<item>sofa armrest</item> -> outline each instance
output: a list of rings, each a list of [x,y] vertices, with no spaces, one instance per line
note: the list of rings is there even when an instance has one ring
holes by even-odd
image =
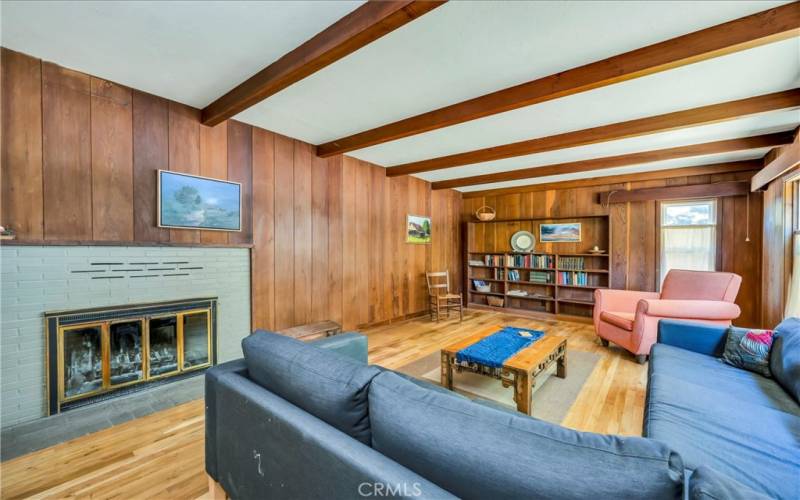
[[[665,344],[706,355],[718,357],[723,353],[727,332],[727,327],[723,326],[686,321],[663,319],[658,322],[658,343]]]
[[[730,302],[706,300],[690,300],[644,299],[637,304],[637,317],[640,313],[650,316],[655,316],[669,318],[703,320],[732,320],[738,317],[741,313],[739,306]]]
[[[308,343],[317,347],[332,351],[357,361],[368,364],[368,345],[366,336],[356,332],[350,332],[318,339]]]
[[[595,291],[595,309],[601,311],[635,312],[639,301],[645,299],[658,299],[661,295],[657,292],[647,292],[611,289],[599,289]]]
[[[247,378],[247,369],[244,358],[235,360],[220,364],[210,368],[205,373],[205,446],[206,466],[208,474],[213,478],[218,481],[218,471],[216,457],[217,429],[216,425],[217,421],[217,417],[216,412],[219,381],[221,377],[231,373]]]

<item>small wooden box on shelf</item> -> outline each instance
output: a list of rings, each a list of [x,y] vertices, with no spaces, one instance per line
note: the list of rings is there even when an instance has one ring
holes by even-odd
[[[595,289],[609,287],[611,282],[611,263],[609,254],[588,253],[586,249],[596,245],[606,248],[610,239],[608,216],[565,219],[538,219],[466,224],[467,248],[465,258],[465,285],[468,307],[485,308],[539,316],[543,315],[564,316],[586,320],[592,316]],[[510,235],[519,230],[526,230],[538,235],[538,224],[553,222],[582,222],[585,243],[537,243],[535,253],[508,252]],[[489,304],[489,297],[504,297],[502,307]],[[482,291],[476,290],[475,281],[483,282]]]

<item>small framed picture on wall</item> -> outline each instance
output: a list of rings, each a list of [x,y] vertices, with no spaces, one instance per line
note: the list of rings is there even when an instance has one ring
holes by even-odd
[[[407,243],[418,244],[426,244],[431,243],[431,218],[425,216],[407,215]]]

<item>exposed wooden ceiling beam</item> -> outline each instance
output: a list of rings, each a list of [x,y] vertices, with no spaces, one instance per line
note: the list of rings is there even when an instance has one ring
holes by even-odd
[[[794,168],[800,166],[800,129],[796,129],[794,140],[791,144],[781,147],[769,152],[764,159],[764,168],[753,176],[751,183],[751,190],[756,191],[764,187],[772,181]]]
[[[674,159],[778,146],[791,143],[794,135],[792,131],[763,135],[725,140],[606,157],[529,168],[433,182],[432,189],[443,189],[516,180],[521,180],[549,176],[600,170],[610,168],[643,164]]]
[[[741,196],[749,194],[749,183],[745,181],[729,181],[716,183],[658,187],[629,190],[610,191],[598,194],[598,202],[606,207],[609,203],[620,203],[657,200],[670,200],[700,198],[710,198],[730,196]]]
[[[785,110],[800,107],[800,89],[779,92],[659,115],[585,129],[498,146],[492,147],[394,166],[387,168],[387,176],[405,175],[543,152],[665,132],[685,128],[704,125],[767,112]]]
[[[731,162],[669,169],[637,173],[595,177],[590,178],[528,185],[467,192],[461,192],[463,199],[487,197],[521,193],[603,186],[609,186],[627,183],[703,175],[710,175],[743,172],[755,172],[763,166],[760,160],[747,160],[745,161]]]
[[[440,6],[447,1],[391,0],[367,2],[234,88],[202,110],[203,125],[214,126],[304,78],[312,74]]]
[[[316,153],[323,157],[339,154],[480,118],[644,76],[800,35],[800,10],[797,3],[791,3],[612,57],[421,114],[319,145]]]

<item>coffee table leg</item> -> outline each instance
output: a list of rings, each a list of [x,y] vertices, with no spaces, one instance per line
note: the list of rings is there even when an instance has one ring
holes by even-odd
[[[449,390],[453,390],[453,378],[452,374],[453,370],[452,365],[449,354],[443,353],[441,355],[441,385]]]
[[[561,357],[557,358],[557,368],[556,375],[560,378],[566,378],[567,374],[567,365],[566,367],[567,357],[566,359],[567,354],[565,350]]]
[[[523,414],[530,415],[532,411],[531,395],[534,381],[532,376],[528,372],[518,371],[515,375],[515,400],[517,404],[517,410]]]

